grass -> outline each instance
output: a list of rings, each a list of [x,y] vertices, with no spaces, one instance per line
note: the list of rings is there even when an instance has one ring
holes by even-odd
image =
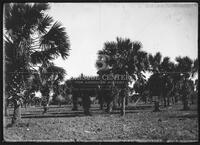
[[[41,107],[30,107],[26,109],[22,107],[22,122],[17,126],[13,127],[4,127],[4,141],[49,141],[100,141],[151,141],[167,142],[174,141],[188,141],[186,142],[194,141],[198,141],[198,119],[197,106],[193,105],[190,111],[181,111],[182,107],[181,105],[178,105],[167,108],[161,108],[161,112],[152,112],[153,108],[150,106],[140,105],[136,108],[130,105],[127,109],[125,117],[120,116],[119,110],[114,110],[112,114],[107,114],[103,111],[99,110],[97,105],[93,105],[91,109],[92,116],[84,116],[82,109],[81,107],[78,111],[71,111],[71,106],[62,106],[60,107],[51,105],[47,113],[43,115],[42,112],[43,111]],[[12,109],[9,109],[9,116],[4,119],[5,123],[5,126],[11,122]]]

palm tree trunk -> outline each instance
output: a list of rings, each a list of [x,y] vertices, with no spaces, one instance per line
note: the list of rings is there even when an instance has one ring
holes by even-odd
[[[118,96],[116,96],[118,95],[114,96],[113,105],[113,109],[116,109],[117,107],[117,102]]]
[[[24,106],[26,110],[27,107],[27,102],[24,102]]]
[[[157,98],[154,102],[154,108],[153,112],[159,112],[160,111],[159,106],[159,100]]]
[[[166,97],[163,98],[164,102],[164,107],[168,106],[167,105]]]
[[[144,97],[144,103],[147,104],[147,97],[146,96],[142,96]]]
[[[156,101],[154,103],[154,112],[156,112],[160,111],[159,107],[159,103],[160,102]]]
[[[47,112],[47,105],[44,105],[43,108],[43,114]]]
[[[126,103],[125,105],[126,101],[126,98],[123,94],[122,99],[121,105],[122,103],[121,110],[121,116],[125,116],[125,107]]]
[[[12,125],[19,123],[21,120],[21,105],[19,101],[20,100],[14,100],[13,102],[14,106],[14,110],[12,120]]]
[[[78,100],[77,96],[73,95],[72,97],[73,103],[72,111],[77,111],[78,109]]]
[[[194,96],[195,98],[194,94],[192,94],[191,99],[191,104],[194,104]]]
[[[167,106],[170,106],[170,99],[168,95],[167,100]]]
[[[111,113],[113,108],[113,102],[114,101],[110,100],[107,102],[107,106],[106,111],[107,113]]]
[[[122,97],[121,99],[120,95],[117,101],[119,109],[121,106],[121,101]]]
[[[91,101],[89,96],[85,95],[84,94],[82,100],[83,104],[84,114],[87,115],[91,115],[90,113],[90,109],[89,111],[91,105]]]
[[[126,96],[125,99],[125,104],[127,107],[128,103],[128,96]]]
[[[174,95],[171,99],[173,100],[171,100],[173,105],[175,104]]]
[[[100,110],[103,110],[103,96],[101,94],[99,97]]]
[[[183,98],[183,110],[189,110],[190,109],[189,106],[188,98],[187,97],[189,96],[184,95]]]
[[[47,109],[48,105],[48,101],[46,96],[43,96],[44,98],[41,103],[41,104],[43,107],[43,114],[46,113],[48,108]]]
[[[175,104],[179,103],[178,102],[178,96],[176,95],[174,99],[175,99]]]
[[[127,79],[124,83],[124,88],[122,88],[122,94],[121,92],[122,96],[121,94],[122,98],[122,102],[121,103],[122,105],[121,108],[122,106],[121,111],[121,116],[125,116],[125,110],[126,104],[126,100],[128,97],[128,81]],[[128,73],[129,72],[126,72],[126,76]]]

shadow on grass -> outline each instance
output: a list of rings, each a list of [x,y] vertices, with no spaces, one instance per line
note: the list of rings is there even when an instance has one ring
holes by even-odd
[[[22,116],[22,118],[53,118],[60,117],[58,118],[63,117],[79,117],[83,115],[79,114],[61,114],[55,115],[55,114],[41,115],[43,114],[39,115],[32,114],[28,115]]]
[[[22,118],[49,118],[64,117],[82,117],[86,116],[83,111],[78,111],[74,112],[70,111],[71,112],[58,112],[60,113],[54,112],[48,112],[44,114],[42,114],[42,112],[39,114],[34,113],[22,114]],[[107,115],[116,114],[120,114],[120,110],[113,110],[113,111],[109,113],[105,112],[105,110],[93,111],[95,110],[91,111],[93,110],[90,111],[92,115],[98,115],[103,114]],[[126,113],[138,113],[141,111],[135,110],[126,110]],[[147,111],[149,111],[148,109]]]
[[[65,117],[77,117],[86,116],[83,111],[83,108],[78,108],[80,109],[76,111],[72,111],[71,108],[67,108],[70,106],[62,106],[61,108],[58,106],[49,106],[48,109],[47,113],[43,114],[42,115],[43,109],[41,108],[36,108],[40,110],[27,110],[22,114],[22,118],[48,118]],[[120,112],[121,108],[119,107],[115,108],[111,113],[107,113],[105,110],[106,108],[105,106],[103,110],[100,110],[99,106],[92,106],[90,109],[91,114],[95,115],[104,114],[120,114]],[[139,113],[141,110],[146,111],[152,111],[152,105],[144,105],[142,106],[127,106],[126,109],[126,113]],[[66,110],[62,109],[65,108],[66,108]]]
[[[191,111],[198,111],[198,108],[190,108],[189,110],[185,110],[182,108],[183,109],[179,109],[179,111],[184,111],[182,112],[186,111],[190,112]]]
[[[198,118],[198,114],[188,114],[184,115],[177,115],[169,116],[169,118],[173,118],[184,119],[188,118],[191,119]]]
[[[144,110],[154,107],[151,105],[146,105],[144,106],[128,106],[124,109],[129,110]],[[120,109],[122,108],[118,107],[114,110],[122,110]]]
[[[6,128],[17,127],[29,127],[29,123],[20,122],[15,124],[10,123],[6,125]]]

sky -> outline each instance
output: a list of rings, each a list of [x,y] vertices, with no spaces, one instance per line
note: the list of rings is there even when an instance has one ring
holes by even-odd
[[[65,79],[78,76],[82,73],[85,75],[90,75],[95,76],[97,71],[95,67],[95,63],[97,59],[97,52],[103,48],[103,46],[106,41],[115,41],[116,37],[129,38],[133,41],[140,41],[142,44],[142,50],[154,54],[159,51],[164,56],[169,56],[173,62],[176,56],[189,56],[192,60],[198,57],[198,3],[160,3],[93,3],[50,3],[51,8],[47,13],[54,18],[54,20],[61,22],[69,37],[71,47],[70,48],[70,56],[65,61],[60,57],[54,61],[55,64],[66,69],[67,75]]]

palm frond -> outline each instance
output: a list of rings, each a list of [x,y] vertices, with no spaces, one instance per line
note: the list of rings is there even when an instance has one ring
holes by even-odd
[[[42,17],[38,25],[38,30],[41,35],[41,33],[45,33],[48,31],[46,30],[50,25],[51,27],[51,24],[53,21],[52,17],[51,17],[47,15],[44,17]]]
[[[104,43],[104,51],[108,52],[107,53],[107,55],[115,55],[117,51],[116,48],[116,43],[112,41],[110,42],[108,42]]]
[[[33,5],[33,9],[34,9],[40,12],[41,11],[45,11],[49,9],[50,9],[50,7],[48,3],[36,3]]]
[[[154,57],[154,62],[159,65],[161,62],[162,56],[160,52],[157,52]]]
[[[11,6],[10,7],[8,11],[10,12],[6,12],[5,21],[5,28],[8,30],[12,30],[13,34],[17,35],[19,37],[28,38],[31,33],[32,35],[35,31],[37,24],[38,26],[39,19],[42,19],[43,15],[42,10],[45,10],[45,8],[41,8],[46,6],[40,6],[44,4],[34,4],[32,5],[30,4],[16,3]]]
[[[15,44],[6,36],[4,36],[5,46],[5,53],[6,57],[10,58],[11,60],[15,60],[14,59],[16,56],[15,57],[16,53],[15,54],[16,49],[15,51],[16,47]]]
[[[35,52],[31,54],[31,61],[33,64],[37,64],[40,63],[41,64],[49,61],[54,59],[54,56],[51,56],[57,54],[53,51],[55,50],[47,50],[45,51],[35,51]]]
[[[170,64],[170,58],[168,57],[164,57],[162,62],[161,63],[160,68],[162,72],[168,72],[169,70],[170,65],[169,67]]]
[[[178,62],[178,66],[177,66],[179,70],[179,71],[186,72],[190,72],[191,71],[193,62],[192,61],[189,57],[185,56],[186,57],[177,57],[176,60]]]
[[[154,63],[154,59],[152,54],[149,54],[148,57],[150,65],[153,65]]]
[[[55,22],[51,28],[46,34],[45,32],[45,35],[41,37],[40,42],[41,47],[45,48],[43,49],[53,48],[57,50],[63,59],[66,59],[67,58],[69,54],[70,46],[69,39],[64,27],[62,27],[61,23],[57,22]]]
[[[139,51],[142,47],[142,43],[137,41],[133,42],[132,45],[133,53],[135,53]]]

